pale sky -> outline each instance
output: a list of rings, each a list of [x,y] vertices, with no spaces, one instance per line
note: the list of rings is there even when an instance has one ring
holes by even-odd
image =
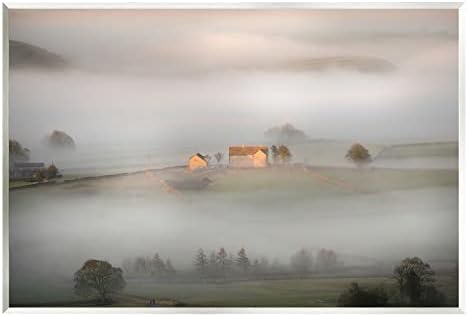
[[[262,139],[264,131],[270,127],[288,122],[303,130],[312,138],[354,139],[458,140],[458,10],[145,10],[12,10],[9,17],[10,39],[40,47],[63,58],[68,66],[59,69],[41,65],[37,59],[25,60],[21,67],[12,67],[10,75],[10,135],[27,144],[33,143],[52,129],[62,129],[75,137],[78,143],[109,142],[113,143],[142,141],[157,144],[171,144],[223,142],[241,143],[250,140]]]

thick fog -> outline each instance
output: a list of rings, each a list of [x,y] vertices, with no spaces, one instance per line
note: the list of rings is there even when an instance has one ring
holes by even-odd
[[[326,184],[314,190],[294,184],[290,187],[264,184],[253,190],[245,189],[233,183],[223,190],[223,180],[215,181],[213,188],[205,191],[183,192],[179,195],[162,191],[158,179],[140,175],[97,181],[86,181],[64,185],[20,190],[10,192],[10,269],[13,301],[58,300],[53,289],[65,283],[65,293],[71,294],[71,279],[74,272],[89,258],[104,259],[119,267],[125,259],[146,256],[151,258],[157,251],[163,258],[170,258],[178,272],[194,271],[193,261],[196,250],[202,248],[209,252],[223,247],[235,256],[241,247],[246,248],[251,259],[264,257],[288,266],[292,254],[303,247],[315,249],[328,248],[336,251],[340,260],[347,266],[362,265],[367,268],[366,274],[372,274],[375,267],[385,274],[390,274],[391,266],[406,256],[419,256],[436,267],[440,263],[455,263],[458,252],[457,210],[458,192],[456,186],[435,186],[354,194]],[[297,174],[299,185],[305,180]],[[32,282],[37,284],[33,289],[29,287]],[[253,180],[246,180],[246,186]]]
[[[45,49],[66,61],[65,66],[52,68],[41,64],[41,59],[26,58],[13,66],[10,73],[10,135],[32,149],[42,137],[53,129],[62,129],[75,138],[78,144],[149,144],[155,146],[178,147],[191,144],[242,143],[262,139],[264,130],[289,121],[313,138],[326,138],[372,140],[392,139],[457,140],[458,50],[458,23],[456,10],[359,11],[313,10],[303,12],[282,10],[200,11],[98,11],[12,10],[9,17],[10,39]]]
[[[171,259],[177,270],[193,270],[193,254],[199,247],[209,251],[223,247],[234,254],[244,246],[253,260],[264,256],[288,265],[291,255],[300,248],[327,248],[336,251],[341,261],[350,266],[366,258],[366,265],[392,265],[407,256],[420,256],[431,263],[456,262],[458,251],[458,24],[457,10],[236,10],[232,11],[212,10],[105,10],[10,10],[9,33],[12,42],[9,89],[9,136],[31,150],[31,161],[54,162],[64,175],[59,184],[9,190],[11,298],[18,303],[34,301],[65,282],[66,292],[72,293],[72,274],[89,258],[104,259],[119,267],[127,257],[153,256],[155,252]],[[295,162],[301,165],[252,171],[247,175],[226,166],[228,145],[264,143],[264,130],[288,122],[306,133],[311,142],[289,145]],[[183,192],[166,188],[172,172],[182,178],[198,177],[183,168],[91,180],[69,180],[74,177],[117,173],[187,164],[187,158],[194,153],[224,153],[224,159],[204,171],[213,183],[204,189]],[[43,146],[43,138],[54,129],[63,130],[75,139],[76,151],[53,152]],[[374,160],[368,169],[359,170],[344,156],[352,141],[364,142]],[[315,169],[307,174],[307,163]]]

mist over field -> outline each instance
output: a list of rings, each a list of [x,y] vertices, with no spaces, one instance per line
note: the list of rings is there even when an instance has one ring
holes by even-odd
[[[92,181],[84,181],[67,185],[19,190],[10,193],[11,273],[13,285],[12,299],[19,302],[47,298],[46,294],[29,293],[27,284],[32,280],[48,280],[43,285],[70,279],[81,263],[90,258],[101,258],[120,266],[125,259],[152,255],[157,252],[165,258],[169,258],[179,272],[194,270],[193,261],[196,249],[217,250],[222,246],[235,255],[242,246],[246,248],[251,259],[264,257],[289,266],[291,256],[303,246],[315,250],[322,248],[335,250],[346,266],[361,265],[379,271],[379,267],[390,268],[402,258],[414,255],[422,257],[437,267],[452,268],[457,259],[458,250],[457,217],[458,204],[457,171],[433,174],[436,180],[431,180],[431,171],[411,172],[408,179],[403,172],[397,179],[376,170],[370,174],[388,181],[375,180],[367,184],[368,191],[356,194],[329,184],[320,184],[312,177],[304,177],[301,172],[266,172],[247,175],[233,175],[214,180],[214,184],[208,191],[182,192],[181,196],[167,193],[160,186],[157,172],[153,178],[139,175]],[[275,181],[285,182],[281,185],[274,185]]]
[[[173,280],[162,280],[123,269],[128,285],[118,305],[143,306],[154,296],[184,301],[189,305],[211,306],[248,305],[336,306],[336,298],[352,279],[390,281],[393,268],[405,257],[421,257],[440,273],[452,307],[458,298],[458,171],[458,11],[454,10],[29,10],[10,10],[9,137],[29,149],[29,161],[56,165],[62,177],[43,183],[10,180],[9,204],[10,254],[10,301],[15,305],[65,305],[78,302],[73,290],[73,274],[89,259],[104,259],[118,268],[141,257],[152,258],[156,253],[171,261],[177,273]],[[264,258],[281,271],[242,285],[238,280],[201,282],[194,266],[195,252],[201,247],[208,253],[224,248],[235,258],[241,248],[245,248],[251,262]],[[270,145],[285,143],[293,156],[280,164],[270,155],[270,167],[246,170],[229,167],[229,145]],[[294,275],[293,256],[302,248],[314,253],[314,267],[309,276]],[[215,155],[218,151],[223,155],[218,163],[213,157],[207,168],[194,174],[187,169],[188,159],[195,153]],[[47,137],[53,130],[61,130],[73,139],[74,149],[50,148]],[[282,125],[295,128],[302,140],[272,140],[266,132]],[[323,248],[337,255],[336,267],[325,273],[317,271],[318,253]],[[321,293],[299,288],[299,283],[325,278],[339,281]],[[359,141],[371,156],[364,166],[346,156],[351,145]],[[302,290],[290,295],[291,303],[274,300],[266,293],[284,290],[273,285],[269,278],[288,284],[287,291]],[[258,290],[258,294],[230,298],[224,290],[239,288],[238,295]],[[301,296],[312,293],[318,301],[305,301]],[[258,295],[259,302],[247,302]]]

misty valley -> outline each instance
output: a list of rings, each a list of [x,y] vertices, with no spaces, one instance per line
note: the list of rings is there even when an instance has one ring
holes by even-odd
[[[459,15],[455,4],[439,5],[430,9],[398,7],[320,5],[306,8],[283,4],[260,7],[244,4],[185,9],[156,7],[133,10],[131,5],[117,9],[8,9],[7,30],[8,75],[6,115],[10,153],[4,152],[4,161],[9,163],[8,185],[4,203],[8,226],[8,305],[15,307],[152,307],[143,311],[162,312],[157,307],[458,307],[459,171],[459,125],[463,126],[459,116]]]
[[[321,141],[290,145],[292,160],[287,163],[270,164],[263,168],[235,168],[229,165],[227,156],[211,161],[208,167],[192,171],[180,160],[164,168],[148,167],[147,156],[140,157],[140,169],[133,167],[115,174],[89,176],[91,171],[70,175],[74,161],[57,160],[64,176],[55,182],[19,186],[10,190],[10,297],[13,306],[87,306],[91,305],[142,306],[346,306],[346,292],[376,292],[383,289],[385,294],[380,305],[391,306],[410,305],[401,303],[394,271],[403,259],[417,257],[430,265],[438,291],[445,297],[442,305],[456,306],[458,302],[457,260],[458,256],[458,179],[456,143],[433,143],[389,146],[369,145],[370,154],[378,157],[365,166],[357,166],[344,158],[349,143]],[[92,259],[104,261],[121,270],[124,287],[105,302],[81,296],[76,292],[74,274]],[[415,159],[427,164],[418,168],[414,167]]]

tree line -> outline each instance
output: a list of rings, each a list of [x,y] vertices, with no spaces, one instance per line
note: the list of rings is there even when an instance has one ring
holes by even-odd
[[[328,272],[338,268],[340,264],[336,253],[332,250],[320,249],[314,257],[311,251],[304,248],[301,249],[291,256],[289,265],[282,264],[277,260],[270,262],[267,257],[254,258],[250,258],[245,247],[239,249],[235,256],[231,253],[228,253],[223,246],[217,250],[207,253],[201,248],[197,250],[193,261],[195,269],[201,279],[236,277],[258,278],[265,275],[284,274],[298,274],[302,275],[311,273],[322,272]]]
[[[436,287],[435,273],[429,264],[417,257],[403,259],[393,270],[394,287],[380,285],[375,288],[365,288],[354,282],[343,292],[337,297],[337,306],[352,307],[383,307],[387,306],[400,307],[404,306],[411,307],[436,307],[446,305],[445,295]],[[103,303],[110,301],[113,296],[123,290],[126,285],[122,269],[112,266],[109,262],[91,259],[85,262],[83,266],[74,274],[74,289],[77,294],[86,298],[94,298]],[[235,267],[237,271],[246,274],[260,265],[269,266],[267,262],[262,263],[263,259],[259,261],[255,260],[251,263],[244,248],[240,249],[234,259],[223,247],[216,252],[212,252],[208,257],[202,249],[197,249],[194,264],[202,279],[213,272],[209,272],[210,265],[214,265],[218,274],[225,274]],[[169,259],[163,261],[157,252],[151,261],[144,257],[138,257],[130,268],[136,269],[140,264],[148,274],[162,274],[175,273]],[[291,263],[295,263],[302,271],[311,268],[303,265],[313,263],[306,249],[300,249],[291,259]],[[328,265],[335,263],[335,256],[332,250],[321,249],[317,254],[317,264]]]
[[[122,266],[125,273],[129,275],[145,275],[157,278],[170,278],[175,276],[177,273],[169,257],[165,260],[156,252],[153,257],[145,256],[140,256],[133,259],[128,258],[124,260]]]
[[[193,257],[193,270],[188,270],[184,272],[185,276],[196,274],[197,277],[204,280],[213,280],[239,278],[246,278],[251,279],[262,278],[268,275],[282,274],[283,275],[297,275],[301,276],[313,273],[322,273],[331,272],[341,267],[343,264],[338,261],[338,257],[335,251],[323,248],[317,251],[315,255],[309,250],[305,248],[301,248],[289,258],[289,263],[281,263],[275,258],[272,262],[266,257],[250,257],[246,248],[242,247],[235,253],[228,252],[223,246],[218,249],[207,252],[202,248],[198,248]],[[153,257],[145,256],[140,256],[133,258],[128,258],[124,260],[122,265],[124,273],[130,276],[145,276],[157,278],[171,278],[176,276],[177,272],[169,258],[164,260],[157,251]]]

